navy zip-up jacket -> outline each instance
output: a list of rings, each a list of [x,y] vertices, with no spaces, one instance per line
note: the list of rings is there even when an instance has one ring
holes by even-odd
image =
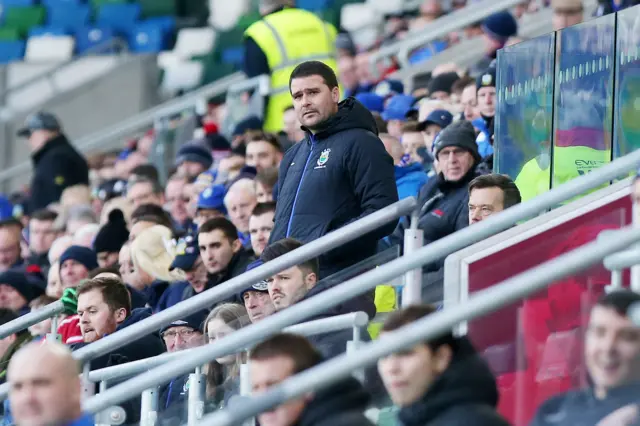
[[[343,226],[398,201],[393,162],[378,137],[377,128],[372,114],[360,103],[351,97],[339,103],[338,112],[325,123],[322,129],[313,134],[305,128],[306,138],[292,147],[284,156],[279,171],[275,225],[270,238],[270,243],[288,237],[307,243]],[[396,223],[392,222],[320,257],[320,277],[325,277],[376,254],[377,241],[393,232]]]

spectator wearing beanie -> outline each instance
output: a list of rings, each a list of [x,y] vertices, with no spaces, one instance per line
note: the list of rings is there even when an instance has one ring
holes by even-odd
[[[70,288],[74,288],[78,286],[82,280],[87,279],[90,271],[97,268],[98,264],[95,252],[89,248],[73,245],[64,251],[59,260],[60,268],[60,277],[63,289]]]
[[[186,176],[190,179],[194,179],[200,174],[209,169],[213,163],[213,158],[209,149],[204,146],[204,142],[198,141],[192,141],[185,144],[180,147],[176,156],[176,160],[175,165],[179,174]]]
[[[439,100],[447,102],[450,100],[453,85],[461,77],[455,72],[448,72],[436,76],[431,79],[428,84],[427,87],[430,99],[435,100]]]
[[[371,112],[375,112],[381,114],[384,110],[384,98],[381,96],[374,93],[361,93],[356,95],[355,98],[357,100],[366,108]]]
[[[421,212],[418,225],[424,232],[424,246],[468,226],[468,185],[477,175],[475,169],[481,160],[475,140],[476,134],[472,124],[466,121],[458,121],[450,125],[439,134],[434,143],[434,152],[441,171],[436,178],[429,180],[421,189],[418,199],[418,205],[426,207]],[[392,244],[403,243],[404,231],[410,225],[404,218],[398,225],[394,233],[390,238]],[[424,272],[436,271],[442,267],[443,261],[425,266]],[[437,194],[442,194],[441,198],[437,198],[427,206],[427,202],[434,199]],[[442,288],[439,288],[437,297],[442,295]]]
[[[473,66],[470,72],[472,77],[476,77],[485,71],[496,57],[498,50],[504,47],[508,39],[517,35],[518,25],[513,15],[507,11],[502,11],[489,16],[482,24],[482,29],[485,36],[485,57]]]
[[[124,215],[120,209],[114,209],[109,214],[108,221],[100,230],[96,236],[93,243],[94,252],[97,254],[97,259],[99,267],[104,268],[117,264],[119,252],[123,245],[128,241],[129,233]]]
[[[23,315],[29,312],[28,304],[33,300],[43,294],[45,286],[42,275],[40,282],[36,282],[36,278],[23,267],[17,267],[4,272],[0,273],[0,308],[5,308],[10,309],[19,315]]]

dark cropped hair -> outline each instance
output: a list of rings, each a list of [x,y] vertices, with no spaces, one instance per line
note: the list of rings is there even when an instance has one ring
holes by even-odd
[[[142,178],[159,182],[159,173],[157,169],[154,165],[150,164],[142,164],[133,168],[130,173],[133,177],[134,176],[138,177],[138,179]]]
[[[268,262],[288,253],[302,246],[302,243],[292,238],[286,238],[275,242],[266,247],[260,257],[263,262]],[[317,258],[313,258],[299,264],[297,266],[302,269],[307,271],[307,273],[315,273],[319,280],[319,262]]]
[[[427,304],[421,305],[414,305],[391,313],[383,325],[382,332],[388,332],[396,330],[432,314],[438,310],[435,307]],[[441,346],[448,345],[454,354],[457,352],[458,347],[457,340],[451,331],[434,339],[424,342],[433,352]]]
[[[139,206],[132,212],[131,219],[131,223],[134,224],[143,221],[149,222],[165,226],[170,229],[173,229],[173,224],[170,215],[160,206],[153,204],[144,204]]]
[[[616,290],[603,295],[595,305],[612,309],[622,316],[627,316],[629,308],[634,304],[640,302],[640,294],[630,290],[625,289],[623,290]]]
[[[198,230],[198,235],[204,233],[208,233],[212,232],[216,230],[220,230],[223,234],[229,241],[231,243],[238,239],[238,234],[237,229],[232,222],[227,219],[223,217],[218,217],[207,220]]]
[[[37,210],[31,215],[31,219],[37,220],[40,221],[55,221],[59,214],[52,210],[46,209],[41,209]]]
[[[250,360],[258,361],[265,360],[277,357],[285,357],[291,359],[294,365],[292,375],[299,373],[312,367],[320,363],[323,359],[320,353],[305,337],[298,335],[286,333],[280,333],[260,343],[250,351]]]
[[[475,189],[482,189],[496,187],[503,191],[503,208],[506,209],[520,203],[521,201],[521,195],[519,189],[511,178],[504,174],[488,174],[486,175],[481,175],[472,180],[469,185],[469,195]]]
[[[322,77],[326,85],[331,89],[338,87],[338,82],[337,77],[332,68],[320,61],[307,61],[298,65],[291,74],[289,82],[289,87],[291,90],[291,84],[294,78],[303,78],[317,75]]]
[[[113,312],[119,309],[124,308],[128,317],[131,313],[131,301],[130,294],[127,288],[120,279],[109,277],[101,277],[87,280],[78,286],[77,291],[78,298],[82,294],[95,290],[100,291],[103,297],[104,302],[109,308]]]
[[[271,212],[275,212],[276,208],[276,203],[274,202],[267,202],[263,203],[258,203],[254,208],[251,214],[251,216],[260,216],[267,213]]]
[[[252,142],[266,142],[275,148],[278,152],[282,152],[282,147],[279,141],[278,136],[272,133],[261,131],[247,131],[244,136],[245,140],[245,146]]]

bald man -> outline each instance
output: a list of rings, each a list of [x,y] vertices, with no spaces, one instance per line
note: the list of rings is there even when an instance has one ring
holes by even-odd
[[[34,342],[27,345],[16,353],[11,360],[8,369],[8,381],[10,385],[9,400],[14,423],[19,426],[27,425],[32,426],[85,426],[94,425],[93,418],[82,413],[81,404],[81,397],[82,389],[77,362],[72,358],[71,351],[66,347],[60,344],[51,342],[41,343]]]

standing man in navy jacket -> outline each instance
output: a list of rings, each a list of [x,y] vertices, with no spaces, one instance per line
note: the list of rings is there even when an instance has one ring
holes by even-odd
[[[289,85],[295,111],[306,135],[305,139],[288,150],[281,162],[277,187],[277,203],[274,228],[271,234],[270,243],[289,237],[306,243],[398,201],[393,163],[378,135],[377,128],[372,114],[355,99],[349,98],[339,103],[340,95],[336,74],[326,65],[317,61],[308,61],[297,66],[291,74]],[[392,233],[396,223],[392,222],[320,257],[320,277],[324,278],[375,254],[378,240]]]

